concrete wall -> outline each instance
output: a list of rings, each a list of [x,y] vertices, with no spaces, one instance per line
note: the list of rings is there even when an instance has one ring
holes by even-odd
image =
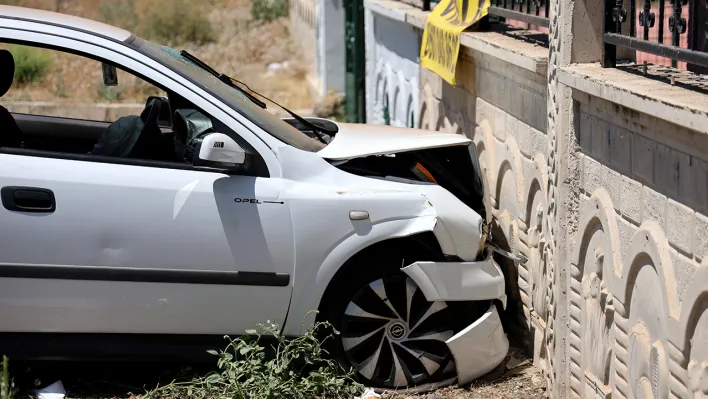
[[[461,53],[457,68],[458,87],[452,87],[431,72],[420,68],[418,127],[463,133],[474,141],[490,190],[493,214],[511,250],[529,257],[526,265],[517,265],[521,324],[525,331],[524,343],[533,354],[535,364],[544,370],[552,394],[557,398],[704,397],[708,394],[708,156],[708,95],[660,81],[661,70],[650,70],[655,80],[623,70],[600,68],[601,2],[586,0],[554,0],[551,6],[551,27],[548,48],[521,39],[521,33],[463,32]],[[421,32],[427,14],[390,0],[367,0],[368,11],[396,21],[397,37],[404,37],[411,27]],[[397,42],[393,51],[385,42],[385,38],[369,35],[377,44],[367,43],[369,53],[382,46],[397,54],[414,44]],[[376,109],[376,86],[370,85],[367,100],[372,110]]]
[[[291,0],[290,7],[291,28],[295,37],[305,54],[310,57],[311,69],[307,80],[315,97],[324,97],[329,91],[344,92],[346,83],[345,66],[345,13],[343,0]]]
[[[418,64],[419,42],[419,32],[413,27],[400,20],[394,19],[367,9],[365,13],[367,27],[366,58],[366,83],[367,87],[366,118],[369,123],[384,124],[384,107],[389,109],[390,125],[413,127],[417,125],[419,105],[419,83],[420,69]]]

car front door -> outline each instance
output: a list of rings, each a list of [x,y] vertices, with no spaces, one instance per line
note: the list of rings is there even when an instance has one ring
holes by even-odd
[[[263,156],[271,176],[234,175],[167,165],[112,162],[102,159],[19,149],[0,149],[0,187],[2,191],[0,259],[0,332],[237,334],[268,320],[283,323],[291,295],[294,256],[291,220],[288,207],[279,200],[282,182],[272,162],[274,157],[263,150],[264,145],[256,143],[256,156]],[[27,32],[15,38],[60,46],[72,51],[98,54],[120,65],[126,57],[100,46],[101,40],[51,42],[53,36]],[[197,95],[162,72],[132,61],[131,68],[190,101],[198,100]],[[212,104],[203,103],[201,107],[247,140],[251,132]]]

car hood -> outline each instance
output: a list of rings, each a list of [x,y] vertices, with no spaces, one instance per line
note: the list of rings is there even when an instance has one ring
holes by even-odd
[[[329,144],[324,149],[317,151],[319,155],[328,160],[344,160],[369,156],[443,147],[462,145],[468,145],[472,142],[463,135],[418,129],[396,127],[383,125],[376,125],[341,123],[336,123],[338,130]]]

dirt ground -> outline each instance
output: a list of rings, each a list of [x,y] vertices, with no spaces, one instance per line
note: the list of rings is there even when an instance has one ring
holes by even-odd
[[[207,0],[199,3],[214,28],[215,41],[201,45],[192,43],[174,45],[177,50],[186,49],[219,71],[245,82],[253,89],[292,109],[312,109],[312,99],[305,79],[308,70],[299,47],[290,37],[288,17],[282,17],[270,22],[252,21],[251,16],[251,0],[213,0],[213,6]],[[154,87],[119,70],[120,93],[103,91],[101,66],[98,62],[69,54],[50,51],[52,58],[51,66],[41,81],[12,89],[2,100],[7,101],[103,102],[122,103],[144,103],[147,96],[160,93]],[[97,9],[101,3],[112,0],[61,0],[58,7],[61,12],[99,20],[101,16]],[[0,4],[15,4],[40,8],[51,9],[57,0],[0,0]],[[137,8],[142,0],[136,0]]]
[[[455,386],[439,389],[435,391],[416,395],[409,395],[392,392],[382,394],[382,399],[493,399],[504,398],[537,399],[547,398],[546,380],[541,371],[532,365],[532,360],[517,348],[511,348],[509,354],[500,367],[466,387],[459,387]]]

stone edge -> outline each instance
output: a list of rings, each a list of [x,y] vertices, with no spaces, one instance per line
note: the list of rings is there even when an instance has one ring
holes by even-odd
[[[664,82],[660,82],[613,68],[602,68],[598,63],[570,65],[559,69],[559,82],[569,87],[637,111],[655,116],[669,122],[701,133],[708,134],[708,126],[704,123],[708,116],[708,105],[705,101],[705,95],[681,87],[668,85]]]

